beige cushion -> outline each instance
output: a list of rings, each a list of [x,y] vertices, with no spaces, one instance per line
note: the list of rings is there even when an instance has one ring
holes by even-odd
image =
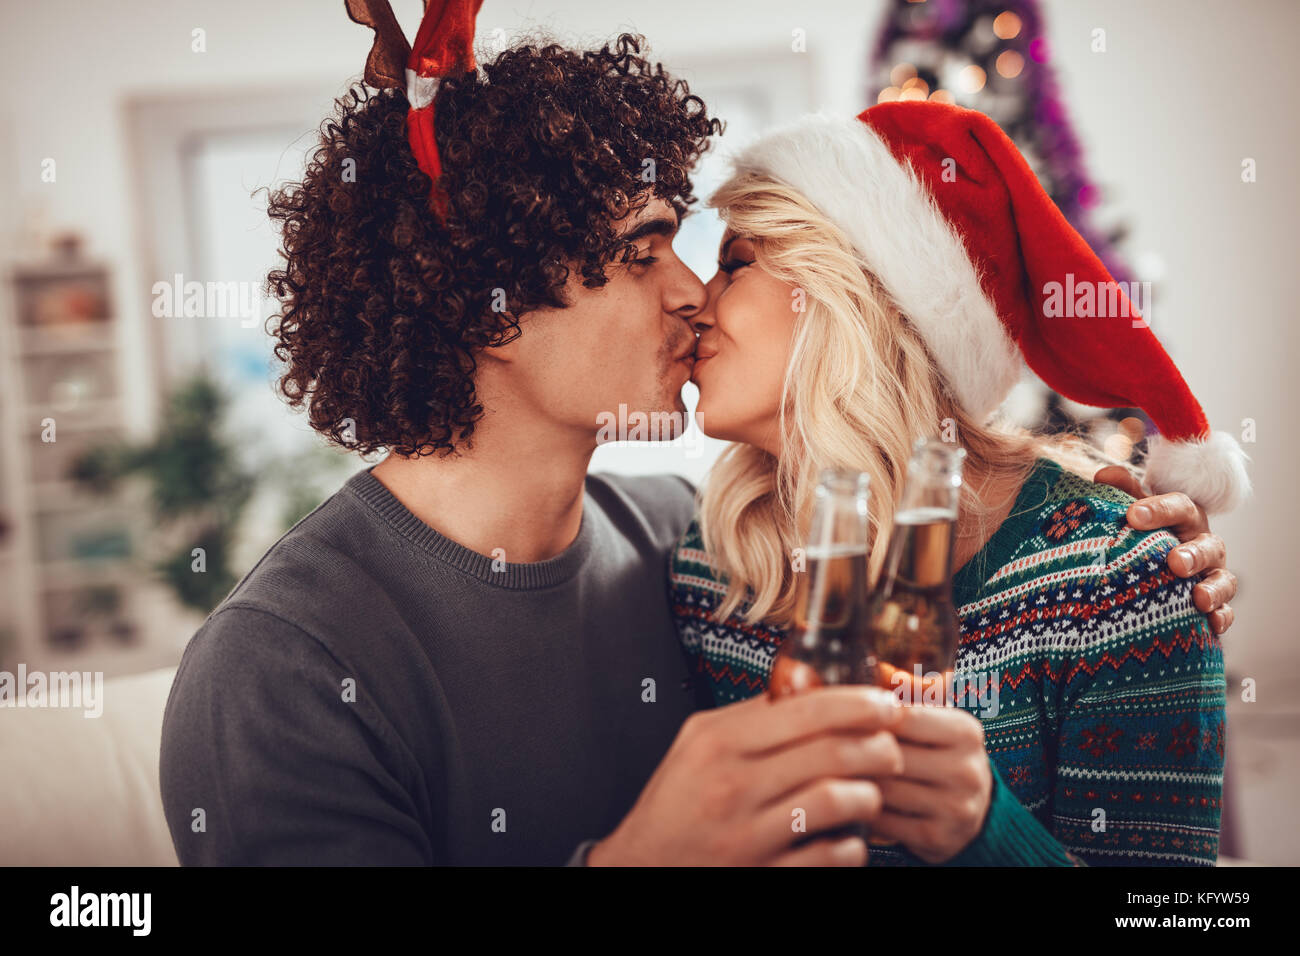
[[[159,789],[159,757],[162,717],[176,668],[167,668],[128,677],[109,679],[102,686],[102,715],[86,718],[81,709],[51,707],[29,708],[0,707],[0,761],[4,782],[0,787],[0,865],[176,865],[177,861],[163,813]]]

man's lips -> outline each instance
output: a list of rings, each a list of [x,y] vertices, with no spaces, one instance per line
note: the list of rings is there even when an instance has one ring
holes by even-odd
[[[697,375],[700,368],[704,362],[716,355],[716,351],[697,351],[692,371],[693,376]]]

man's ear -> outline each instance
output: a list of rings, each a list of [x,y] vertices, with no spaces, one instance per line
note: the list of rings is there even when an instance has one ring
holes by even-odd
[[[521,339],[525,331],[524,317],[517,318],[507,313],[507,320],[513,319],[518,326],[518,331],[511,330],[507,341],[501,344],[489,346],[481,349],[477,356],[479,362],[499,362],[505,364],[513,363],[518,359]]]

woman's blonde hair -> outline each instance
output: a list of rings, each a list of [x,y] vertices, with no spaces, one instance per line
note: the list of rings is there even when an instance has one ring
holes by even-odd
[[[733,231],[754,241],[759,268],[796,286],[793,348],[783,385],[780,428],[784,451],[778,458],[755,446],[737,443],[724,450],[701,490],[699,514],[704,547],[726,580],[727,591],[715,615],[720,621],[740,609],[749,624],[764,620],[786,627],[794,620],[796,585],[791,556],[804,542],[817,475],[825,467],[852,468],[870,475],[869,577],[874,581],[885,558],[885,548],[874,545],[888,540],[915,439],[952,433],[967,453],[965,469],[997,483],[1014,480],[1019,488],[1041,455],[1090,480],[1099,462],[1114,464],[1071,435],[1042,436],[1001,422],[983,424],[968,416],[946,390],[939,370],[917,330],[906,321],[839,228],[794,189],[750,171],[730,177],[708,201]],[[979,487],[962,486],[960,508],[984,532],[991,509],[982,504]]]

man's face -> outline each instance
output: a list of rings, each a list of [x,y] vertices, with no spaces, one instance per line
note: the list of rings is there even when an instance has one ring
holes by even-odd
[[[679,224],[674,208],[656,197],[643,209],[619,224],[620,234],[635,242],[636,250],[628,264],[612,263],[605,268],[609,281],[600,289],[586,289],[576,269],[571,271],[565,294],[571,306],[560,309],[540,308],[520,318],[521,335],[512,348],[508,387],[523,411],[595,439],[603,423],[641,413],[655,421],[679,423],[686,419],[680,390],[691,374],[696,337],[689,320],[705,306],[706,294],[702,281],[678,259],[671,245]],[[647,437],[670,439],[677,436],[660,428]]]

